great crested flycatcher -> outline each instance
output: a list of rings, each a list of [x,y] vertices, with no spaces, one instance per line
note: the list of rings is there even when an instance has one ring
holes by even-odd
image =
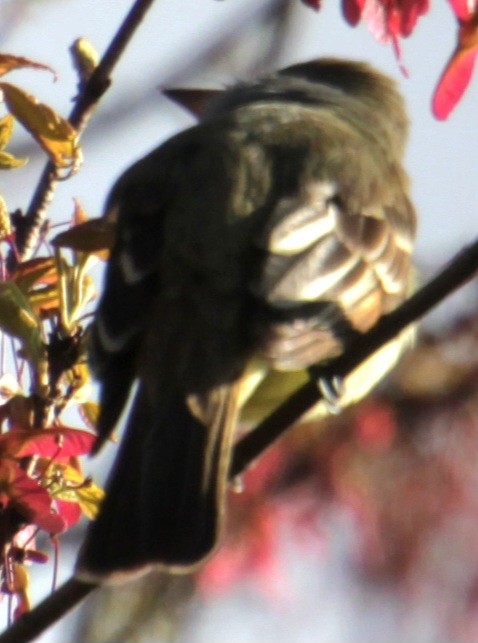
[[[364,63],[319,58],[231,88],[213,98],[200,123],[171,138],[125,172],[112,190],[105,215],[117,220],[116,239],[106,271],[105,286],[91,331],[91,365],[102,386],[98,447],[105,441],[118,421],[133,388],[134,394],[122,443],[107,485],[107,495],[97,521],[91,524],[76,568],[79,578],[118,580],[160,565],[172,570],[189,570],[211,553],[221,536],[231,450],[241,407],[265,375],[296,374],[339,354],[351,336],[367,330],[406,298],[412,283],[411,257],[416,221],[402,160],[409,126],[403,103],[393,81]],[[357,390],[346,392],[345,403],[361,395],[393,364],[406,341],[400,339]]]

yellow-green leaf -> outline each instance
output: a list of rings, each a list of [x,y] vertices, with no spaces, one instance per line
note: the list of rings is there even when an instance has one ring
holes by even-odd
[[[63,500],[73,502],[77,502],[86,516],[90,519],[95,519],[98,513],[100,505],[104,498],[104,491],[89,479],[85,479],[84,475],[75,468],[69,465],[55,462],[53,466],[59,474],[61,471],[61,476],[57,476],[58,481],[58,485],[49,484],[49,491],[53,497]]]
[[[27,58],[8,54],[0,53],[0,76],[16,69],[26,68],[30,68],[47,71],[51,72],[56,80],[56,72],[49,66],[32,60]]]
[[[9,114],[0,119],[0,149],[3,150],[9,142],[13,132],[14,121],[13,117]]]
[[[43,317],[49,312],[53,311],[54,312],[58,311],[60,306],[59,289],[55,284],[34,289],[28,295],[28,300],[33,311],[38,315]]]
[[[9,153],[0,150],[0,170],[13,169],[24,166],[28,162],[28,158],[18,158]]]
[[[7,114],[6,116],[0,119],[0,150],[5,150],[4,149],[10,140],[13,131],[14,119],[11,114]],[[0,151],[0,169],[11,169],[25,165],[28,159],[24,158],[15,158],[12,154],[2,151]]]
[[[24,351],[34,364],[38,363],[42,356],[43,348],[40,331],[40,324],[29,303],[17,285],[11,281],[0,283],[0,330],[11,336],[19,339],[22,343]]]
[[[89,401],[85,402],[79,406],[80,415],[87,426],[92,429],[96,429],[97,423],[99,416],[100,410],[100,406],[97,402]]]
[[[0,194],[0,241],[8,237],[12,232],[11,221],[7,206],[5,201]]]
[[[96,519],[102,502],[105,496],[104,490],[92,482],[91,483],[82,487],[78,491],[78,500],[81,508],[86,517],[92,520]]]
[[[60,116],[50,107],[38,101],[38,99],[14,85],[2,82],[0,85],[7,108],[16,119],[25,127],[48,154],[55,165],[59,168],[69,168],[77,164],[80,154],[80,149],[77,142],[78,137],[76,131],[68,121]]]

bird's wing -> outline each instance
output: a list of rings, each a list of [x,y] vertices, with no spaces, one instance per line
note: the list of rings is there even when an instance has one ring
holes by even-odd
[[[354,332],[364,332],[373,326],[379,318],[399,304],[410,292],[411,253],[415,227],[415,212],[406,194],[405,177],[394,167],[384,168],[382,200],[364,200],[357,210],[344,196],[339,180],[312,180],[301,195],[283,198],[277,202],[271,217],[258,241],[264,253],[261,270],[251,286],[255,296],[265,304],[262,324],[269,329],[264,335],[262,352],[278,370],[295,370],[329,359],[343,350],[343,344]]]
[[[256,225],[254,217],[248,216],[262,205],[267,194],[271,168],[263,166],[261,151],[256,144],[243,143],[243,135],[228,119],[218,122],[196,126],[174,137],[135,165],[120,178],[109,199],[107,213],[113,212],[117,218],[116,239],[106,271],[103,292],[91,330],[90,359],[93,372],[101,383],[101,413],[98,424],[98,448],[114,427],[125,404],[135,376],[148,382],[148,392],[153,401],[159,391],[176,386],[176,394],[182,391],[185,398],[233,380],[246,360],[235,356],[243,350],[246,287],[244,275],[248,269],[252,232]]]
[[[171,189],[166,174],[170,166],[167,155],[160,149],[149,156],[155,156],[155,176],[151,177],[143,169],[149,166],[142,161],[136,164],[127,172],[113,189],[106,208],[106,217],[116,221],[115,243],[105,272],[103,292],[90,333],[90,363],[93,373],[101,381],[101,412],[97,428],[99,436],[97,448],[103,443],[114,427],[125,404],[136,373],[136,362],[158,286],[158,266],[162,248],[162,225]]]

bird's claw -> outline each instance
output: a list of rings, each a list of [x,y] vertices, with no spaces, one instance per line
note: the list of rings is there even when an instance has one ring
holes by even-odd
[[[343,410],[340,401],[344,391],[344,382],[342,377],[336,376],[329,377],[329,376],[322,375],[317,378],[317,385],[322,395],[323,401],[326,406],[329,413],[333,415],[338,415]]]

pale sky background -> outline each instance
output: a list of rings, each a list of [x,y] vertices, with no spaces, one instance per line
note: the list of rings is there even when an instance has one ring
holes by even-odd
[[[193,122],[186,113],[162,97],[156,87],[170,84],[217,87],[243,77],[253,60],[257,37],[249,28],[257,22],[261,0],[157,0],[115,71],[113,84],[84,138],[85,163],[78,176],[60,186],[50,212],[54,221],[67,220],[72,210],[72,197],[78,197],[91,216],[98,215],[112,182],[129,164],[169,136]],[[413,197],[420,215],[416,257],[419,265],[427,271],[434,270],[478,234],[476,196],[478,185],[478,75],[462,102],[447,122],[437,122],[430,113],[430,100],[440,72],[452,50],[455,36],[454,18],[445,0],[437,0],[430,14],[421,21],[412,38],[403,42],[404,62],[410,73],[409,79],[401,75],[391,49],[377,44],[363,25],[353,30],[341,20],[338,0],[323,0],[323,10],[318,14],[302,6],[298,0],[279,66],[324,55],[332,55],[368,60],[396,78],[406,98],[412,125],[406,165],[412,178]],[[346,563],[350,547],[350,527],[345,516],[333,515],[328,526],[333,544],[327,558],[314,562],[316,574],[307,574],[307,565],[293,549],[287,554],[299,599],[287,612],[277,615],[241,588],[235,600],[211,606],[209,610],[196,616],[181,643],[258,642],[378,643],[384,640],[431,643],[441,641],[439,623],[426,607],[410,615],[406,631],[396,629],[402,606],[398,598],[363,590],[351,576]],[[101,54],[132,3],[126,0],[0,0],[0,51],[27,56],[56,68],[60,78],[54,85],[47,73],[27,71],[15,72],[7,77],[67,115],[77,85],[67,49],[76,37],[87,37]],[[6,197],[10,209],[27,206],[43,163],[41,154],[23,169],[0,175],[0,190]],[[196,62],[211,39],[225,28],[239,41],[235,57],[217,56],[210,68],[197,73]],[[66,643],[65,633],[58,628],[41,639],[45,643]],[[21,152],[29,139],[18,129],[11,150]],[[20,10],[17,23],[5,29],[3,22]],[[122,119],[112,118],[119,105],[123,108]],[[476,288],[468,290],[468,297],[474,296]]]

